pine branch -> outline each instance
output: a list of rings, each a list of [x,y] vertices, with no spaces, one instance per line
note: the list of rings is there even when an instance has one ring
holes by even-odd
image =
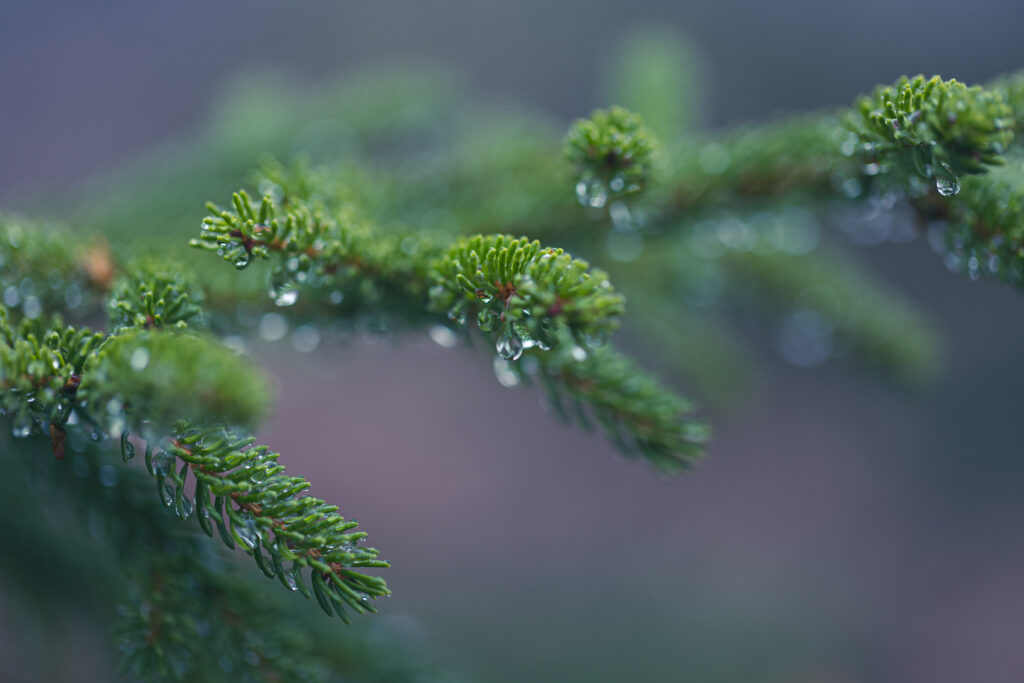
[[[277,578],[288,590],[297,590],[308,598],[313,596],[328,615],[336,614],[347,622],[346,608],[359,614],[376,611],[368,600],[390,594],[383,579],[356,572],[349,568],[385,567],[389,564],[378,559],[378,550],[359,546],[367,533],[353,531],[358,525],[336,514],[337,507],[309,495],[299,495],[311,485],[305,478],[283,475],[284,467],[276,463],[278,455],[236,430],[219,427],[203,429],[182,425],[166,450],[155,450],[147,446],[146,458],[148,470],[156,478],[165,504],[173,505],[181,518],[189,518],[194,507],[186,492],[189,472],[195,480],[195,515],[204,532],[212,538],[214,526],[227,546],[240,545],[268,578]],[[174,466],[179,458],[183,463],[179,471]]]

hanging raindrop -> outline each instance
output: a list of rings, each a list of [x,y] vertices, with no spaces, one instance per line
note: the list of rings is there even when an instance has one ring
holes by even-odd
[[[522,355],[523,349],[523,345],[521,339],[513,332],[506,328],[498,339],[496,345],[496,350],[499,357],[505,360],[516,360]]]
[[[241,270],[247,267],[251,261],[251,254],[242,247],[234,256],[232,260],[233,265],[238,269]]]
[[[591,177],[585,177],[580,179],[576,186],[577,199],[582,206],[594,208],[602,208],[606,204],[608,197],[608,191],[605,185],[601,180]]]
[[[466,319],[466,313],[464,309],[460,307],[454,307],[447,312],[448,319],[459,325],[465,325]]]
[[[254,520],[250,517],[246,518],[244,526],[237,525],[233,528],[241,541],[247,548],[252,549],[256,547],[259,538]]]
[[[949,165],[942,161],[939,166],[939,171],[936,175],[936,190],[943,196],[949,197],[957,195],[960,192],[961,186],[959,178],[953,173]]]
[[[17,438],[23,438],[27,437],[31,434],[33,426],[31,417],[26,410],[22,410],[15,416],[11,430],[13,436]]]
[[[174,456],[166,451],[162,450],[152,454],[152,473],[154,476],[161,477],[167,476],[171,471],[175,460]]]
[[[943,196],[949,197],[957,195],[960,191],[961,186],[959,179],[955,176],[950,176],[948,177],[940,177],[936,179],[936,190]]]
[[[121,448],[122,458],[125,463],[129,461],[135,456],[135,447],[128,437],[128,431],[122,433],[121,440]]]
[[[299,288],[297,283],[292,280],[290,276],[279,268],[272,273],[268,290],[268,294],[277,306],[284,307],[295,305],[299,295]]]
[[[161,479],[158,484],[163,502],[167,507],[171,507],[174,502],[174,493],[166,479]]]
[[[175,511],[179,518],[186,521],[191,515],[193,511],[193,502],[186,496],[182,496],[180,503],[176,506]]]

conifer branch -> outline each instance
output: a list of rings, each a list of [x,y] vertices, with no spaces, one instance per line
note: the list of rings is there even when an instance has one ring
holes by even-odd
[[[345,206],[330,212],[322,199],[309,201],[296,192],[285,192],[281,206],[268,194],[257,205],[244,190],[233,195],[233,211],[211,205],[195,247],[213,251],[240,269],[259,259],[272,261],[269,295],[279,307],[295,305],[301,286],[319,292],[340,291],[345,301],[357,301],[386,314],[398,315],[400,324],[452,324],[462,329],[471,326],[493,344],[497,354],[496,375],[505,384],[518,383],[526,373],[513,365],[525,354],[542,370],[543,385],[555,399],[562,392],[589,409],[623,450],[642,453],[659,470],[669,473],[688,466],[700,453],[708,437],[707,425],[688,416],[693,407],[636,370],[625,358],[600,348],[617,325],[624,301],[612,288],[606,274],[555,248],[544,248],[536,241],[504,235],[464,237],[445,247],[441,239],[374,232]]]

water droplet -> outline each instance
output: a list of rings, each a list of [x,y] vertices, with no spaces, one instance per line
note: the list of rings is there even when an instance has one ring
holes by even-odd
[[[344,298],[344,294],[340,291],[336,290],[331,292],[329,296],[329,300],[332,305],[337,305],[341,304]]]
[[[176,506],[175,511],[177,515],[180,519],[185,520],[189,518],[193,511],[193,502],[186,496],[182,496],[180,504]]]
[[[162,450],[152,454],[152,475],[159,477],[165,477],[170,473],[175,462],[175,457],[167,451]]]
[[[290,306],[295,304],[299,295],[299,289],[297,284],[293,282],[288,282],[281,285],[273,290],[271,294],[275,304],[282,307]]]
[[[582,206],[594,208],[601,208],[606,204],[608,197],[608,193],[607,189],[602,181],[596,178],[590,177],[585,177],[580,179],[576,186],[577,199]]]
[[[863,173],[868,176],[875,176],[880,172],[881,168],[879,164],[874,162],[864,164]]]
[[[496,346],[496,350],[499,357],[505,360],[517,360],[521,355],[523,351],[523,345],[521,340],[515,333],[510,331],[506,328],[497,341]]]
[[[130,358],[130,364],[133,370],[140,371],[147,367],[150,357],[148,349],[142,347],[135,349]]]
[[[485,290],[481,289],[476,289],[475,294],[477,299],[486,304],[492,301],[493,297],[490,293]]]
[[[466,314],[464,309],[459,307],[454,307],[447,312],[448,319],[459,325],[465,325],[466,319]]]
[[[232,261],[233,265],[240,270],[246,268],[251,262],[251,253],[242,247],[235,255]]]
[[[443,348],[452,348],[457,342],[457,336],[452,330],[442,325],[434,325],[429,328],[428,333],[431,339],[437,344]]]
[[[18,412],[13,421],[11,431],[13,436],[17,438],[23,438],[27,437],[31,434],[33,427],[33,422],[30,415],[27,411],[22,410]]]
[[[625,177],[620,173],[615,175],[609,184],[610,191],[618,193],[622,191],[625,187]]]
[[[575,345],[569,351],[570,355],[574,360],[578,362],[582,362],[586,360],[588,356],[587,351],[579,345]]]
[[[960,192],[961,186],[959,179],[954,175],[943,175],[936,178],[936,190],[943,196],[949,197],[957,195]]]
[[[159,485],[162,500],[165,506],[170,507],[174,504],[174,493],[170,485],[166,479],[161,479]]]
[[[988,256],[987,265],[989,272],[994,275],[998,275],[1000,270],[1000,259],[998,255],[994,253],[990,253]]]
[[[299,289],[298,285],[287,273],[280,269],[276,269],[271,274],[268,290],[268,295],[274,302],[278,306],[285,307],[290,306],[295,304],[299,295]]]
[[[968,275],[971,280],[976,281],[980,278],[981,274],[980,269],[980,263],[978,257],[973,254],[967,258],[966,266]]]
[[[127,432],[123,432],[121,440],[121,446],[122,458],[125,463],[133,459],[135,455],[135,446],[128,438]]]
[[[235,525],[234,530],[241,541],[247,548],[252,549],[256,547],[259,536],[257,532],[255,522],[251,517],[247,517],[243,526]]]
[[[297,570],[292,571],[284,574],[283,577],[286,583],[288,588],[293,591],[296,591],[298,587],[296,579],[294,575]]]

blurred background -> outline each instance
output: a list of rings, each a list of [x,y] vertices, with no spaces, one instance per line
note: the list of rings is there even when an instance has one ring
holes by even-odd
[[[1017,428],[1024,386],[1022,299],[1008,287],[956,277],[919,241],[861,249],[855,255],[928,314],[946,344],[947,362],[938,380],[917,391],[902,390],[846,367],[795,368],[780,360],[762,339],[750,338],[756,373],[738,407],[710,409],[717,435],[706,461],[692,474],[665,483],[637,462],[625,462],[598,436],[560,426],[540,409],[536,392],[498,387],[485,354],[438,347],[425,338],[321,348],[300,355],[289,343],[254,343],[258,359],[278,381],[278,411],[261,436],[316,485],[314,491],[358,519],[393,567],[386,573],[395,594],[371,620],[422,649],[449,677],[467,681],[679,681],[801,683],[1024,681],[1024,653],[1017,640],[1024,617],[1024,469]],[[706,83],[705,121],[712,127],[763,120],[782,112],[838,106],[903,73],[936,73],[974,83],[1024,66],[1020,37],[1024,5],[1009,1],[819,3],[807,0],[662,2],[356,3],[185,0],[163,3],[6,2],[0,5],[0,208],[43,214],[149,153],[191,144],[240,78],[270,70],[311,90],[379,65],[434,65],[451,71],[473,98],[493,106],[540,111],[561,125],[606,103],[600,84],[613,45],[637,25],[669,27],[689,37],[703,55]],[[105,634],[89,631],[89,614],[69,614],[65,623],[18,627],[8,591],[0,592],[0,676],[33,680],[45,639],[61,632],[75,680],[105,679],[112,656]],[[218,189],[190,198],[195,226]]]

